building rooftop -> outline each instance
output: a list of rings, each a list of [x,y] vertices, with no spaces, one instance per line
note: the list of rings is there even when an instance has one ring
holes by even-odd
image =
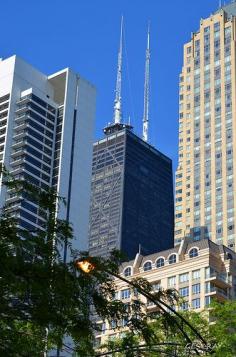
[[[121,127],[119,128],[121,129],[112,131],[110,133],[106,133],[106,135],[105,137],[94,142],[93,146],[106,142],[108,137],[108,140],[112,139],[114,134],[114,138],[117,134],[117,136],[122,135],[126,132],[136,140],[153,152],[159,156],[161,156],[164,160],[168,162],[172,162],[172,160],[167,156],[154,147],[154,146],[143,140],[139,136],[132,132],[132,127],[126,124],[114,124],[115,127],[117,125]],[[106,128],[110,128],[113,126],[109,126]],[[105,127],[104,131],[106,129]]]
[[[234,259],[236,259],[236,253],[229,248],[223,245],[219,245],[215,243],[208,239],[204,239],[197,241],[193,241],[186,238],[186,239],[181,242],[181,244],[174,247],[170,249],[162,251],[149,255],[144,256],[138,252],[135,259],[122,264],[121,269],[122,270],[127,266],[132,266],[141,267],[145,261],[150,261],[155,262],[158,258],[162,257],[166,259],[172,254],[183,255],[187,254],[190,249],[194,247],[198,248],[199,251],[204,250],[208,248],[214,253],[219,254],[225,254],[226,256],[230,256]]]

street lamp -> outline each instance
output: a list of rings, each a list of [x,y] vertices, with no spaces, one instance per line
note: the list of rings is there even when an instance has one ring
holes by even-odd
[[[88,274],[95,270],[99,271],[103,271],[114,277],[123,281],[139,291],[139,293],[155,304],[161,311],[168,315],[170,319],[176,326],[181,332],[187,342],[186,348],[189,353],[194,352],[198,355],[202,354],[204,352],[212,353],[214,352],[212,347],[190,323],[179,313],[175,309],[159,298],[153,295],[149,292],[140,287],[137,282],[131,281],[118,274],[103,267],[101,267],[92,262],[89,258],[84,259],[79,259],[75,261],[75,266],[82,271],[87,274]],[[184,329],[184,326],[188,326],[196,337],[196,341],[192,341],[191,339]],[[100,356],[104,356],[107,354],[101,354]],[[177,319],[178,317],[180,319],[181,323]]]

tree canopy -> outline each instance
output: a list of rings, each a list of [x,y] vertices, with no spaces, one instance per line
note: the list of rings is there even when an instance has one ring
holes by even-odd
[[[89,357],[95,356],[94,341],[94,333],[99,327],[96,319],[91,318],[91,313],[103,320],[114,320],[127,319],[129,314],[127,306],[120,301],[114,299],[115,290],[113,278],[107,271],[118,273],[120,258],[118,253],[114,252],[110,259],[93,258],[94,262],[104,268],[87,275],[77,270],[74,263],[75,258],[89,256],[86,252],[73,251],[71,244],[73,238],[73,231],[69,222],[57,218],[58,205],[66,203],[61,199],[52,188],[42,189],[28,182],[15,179],[5,171],[2,171],[3,183],[8,191],[15,194],[13,205],[12,200],[1,209],[0,218],[0,354],[5,356],[40,356],[47,353],[52,348],[63,348],[64,336],[69,336],[73,341],[73,350],[78,356]],[[31,230],[22,228],[19,224],[17,212],[20,202],[26,198],[38,206],[39,214],[44,217],[44,226]],[[149,337],[149,327],[147,319],[143,314],[141,304],[135,303],[132,309],[136,311],[130,322],[130,328],[141,334],[144,340]],[[63,255],[66,244],[71,261],[66,262]]]

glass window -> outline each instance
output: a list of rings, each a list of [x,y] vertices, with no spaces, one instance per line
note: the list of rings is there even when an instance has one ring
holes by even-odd
[[[181,283],[189,281],[189,273],[183,273],[185,274],[180,274],[179,277],[179,282]]]
[[[192,272],[192,278],[193,280],[201,278],[200,277],[200,270],[195,270],[193,271]]]
[[[184,302],[180,304],[180,310],[184,310],[182,311],[188,310],[189,306],[187,301],[184,301]]]
[[[105,334],[106,330],[106,323],[102,323],[101,328],[101,333],[104,334]]]
[[[153,291],[160,291],[161,289],[161,283],[159,282],[152,284],[152,287]]]
[[[199,256],[198,255],[198,249],[196,248],[192,248],[189,252],[189,257],[192,258]]]
[[[209,306],[211,303],[211,296],[205,296],[205,306]]]
[[[144,271],[148,271],[152,269],[152,264],[149,260],[148,262],[144,263],[143,268]]]
[[[176,284],[176,276],[171,276],[173,277],[169,277],[168,280],[168,287],[174,287]]]
[[[179,291],[180,296],[184,297],[189,296],[189,287],[182,287],[184,288],[180,288]]]
[[[129,299],[131,294],[130,289],[123,289],[125,290],[121,290],[121,297],[122,301],[124,299]]]
[[[127,276],[125,277],[131,276],[132,272],[132,271],[131,267],[127,267],[124,271],[124,276]]]
[[[176,262],[176,254],[172,254],[172,256],[171,254],[168,260],[169,264],[177,263]]]
[[[207,279],[215,276],[216,274],[215,268],[214,270],[212,267],[206,267],[205,270],[205,278]]]
[[[192,307],[193,309],[197,309],[200,308],[200,298],[196,298],[198,299],[193,299],[192,302]]]
[[[199,294],[200,292],[200,283],[192,285],[192,294]]]
[[[156,267],[158,268],[164,266],[165,263],[164,258],[161,258],[157,259],[156,263]]]

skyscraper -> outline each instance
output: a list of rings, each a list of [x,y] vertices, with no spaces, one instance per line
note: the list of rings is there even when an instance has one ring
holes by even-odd
[[[179,241],[186,235],[190,235],[196,240],[207,238],[235,249],[236,189],[236,166],[235,162],[236,148],[236,72],[235,44],[236,22],[236,2],[223,7],[206,19],[201,19],[199,30],[192,34],[191,40],[184,45],[184,61],[180,79],[179,114],[179,159],[176,179],[175,240]]]
[[[93,156],[92,187],[90,213],[89,250],[91,255],[107,256],[113,249],[118,249],[124,252],[130,259],[134,258],[140,247],[143,254],[148,254],[173,247],[173,195],[172,172],[172,163],[170,159],[134,134],[129,127],[120,124],[120,128],[108,135],[103,139],[94,143]]]
[[[74,247],[81,249],[86,249],[88,244],[88,224],[93,132],[95,108],[95,90],[92,85],[68,68],[49,76],[40,72],[18,57],[14,56],[0,61],[0,162],[17,178],[25,179],[42,188],[51,186],[56,188],[59,195],[65,198],[67,202],[66,206],[61,205],[58,216],[71,222],[77,239],[74,243]],[[36,204],[24,197],[18,198],[14,192],[7,192],[5,187],[1,185],[1,176],[0,179],[0,208],[7,201],[17,215],[20,226],[27,229],[42,228],[44,223],[44,218]]]
[[[150,58],[149,43],[149,30],[147,44],[145,70],[144,103],[143,132],[143,140],[133,133],[130,125],[121,123],[121,86],[123,17],[122,19],[120,45],[118,59],[118,64],[113,123],[104,128],[105,138],[94,143],[93,150],[92,186],[90,210],[89,239],[89,251],[91,255],[107,256],[114,249],[118,249],[125,253],[127,258],[133,259],[140,249],[144,254],[148,254],[172,247],[173,243],[173,198],[172,163],[170,159],[161,153],[148,143],[149,75],[149,62]]]

